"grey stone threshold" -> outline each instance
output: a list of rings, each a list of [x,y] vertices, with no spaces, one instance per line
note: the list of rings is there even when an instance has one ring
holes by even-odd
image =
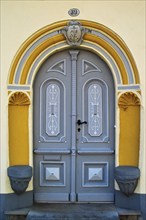
[[[94,204],[66,204],[60,203],[62,204],[57,204],[53,203],[55,204],[37,204],[31,207],[9,211],[4,212],[6,216],[6,220],[142,220],[141,214],[139,210],[134,210],[124,209],[117,207],[113,204],[108,203],[104,204],[92,203]]]

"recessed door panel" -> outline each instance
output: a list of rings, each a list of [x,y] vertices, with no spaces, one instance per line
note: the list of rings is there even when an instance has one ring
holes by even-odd
[[[111,71],[102,59],[93,53],[82,50],[68,50],[57,53],[46,60],[39,70],[36,77],[34,85],[34,176],[34,196],[36,202],[113,202],[114,180],[113,176],[114,164],[114,85]]]

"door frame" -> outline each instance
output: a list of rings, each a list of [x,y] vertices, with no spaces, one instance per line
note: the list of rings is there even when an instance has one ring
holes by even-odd
[[[10,105],[15,105],[13,98],[18,96],[18,93],[23,95],[23,99],[16,103],[24,108],[25,104],[29,106],[28,111],[24,120],[28,123],[27,132],[24,143],[22,142],[24,149],[19,156],[13,152],[13,144],[15,141],[12,136],[9,141],[11,159],[13,157],[17,164],[19,163],[18,157],[24,158],[22,163],[33,166],[33,157],[32,146],[33,134],[32,123],[33,119],[32,110],[33,109],[32,102],[33,92],[32,87],[34,79],[38,69],[47,58],[58,50],[73,48],[66,42],[65,38],[61,32],[62,29],[68,25],[68,20],[59,22],[47,26],[38,31],[26,40],[17,53],[12,63],[9,75],[8,84],[8,97]],[[119,148],[122,142],[120,134],[122,128],[120,126],[120,112],[122,111],[120,105],[120,98],[128,94],[132,97],[134,95],[140,104],[141,100],[140,85],[139,74],[134,59],[128,48],[121,38],[113,31],[101,24],[90,21],[79,20],[88,32],[84,35],[82,44],[77,48],[82,48],[93,52],[102,58],[107,64],[111,70],[114,79],[115,87],[115,154],[116,156],[115,160],[116,166],[119,165],[119,158],[122,157]],[[15,129],[15,125],[10,123],[10,131]],[[128,148],[133,149],[132,144],[129,144]],[[31,182],[29,190],[34,188]],[[135,162],[140,158],[137,154]],[[140,131],[137,127],[137,134],[138,136]],[[19,148],[19,143],[16,143],[16,148]],[[24,99],[28,100],[28,102],[24,104]],[[25,143],[27,139],[28,144]],[[141,120],[138,117],[137,120]],[[125,132],[123,128],[122,132]]]

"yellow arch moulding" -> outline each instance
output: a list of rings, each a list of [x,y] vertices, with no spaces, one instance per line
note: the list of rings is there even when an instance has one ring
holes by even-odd
[[[61,29],[67,26],[68,20],[64,21],[63,21],[52,24],[45,27],[35,33],[26,40],[21,47],[14,58],[10,69],[8,82],[9,84],[13,84],[18,64],[22,58],[25,52],[29,46],[39,38],[46,33]],[[128,58],[134,74],[135,82],[137,84],[139,84],[139,76],[137,68],[131,52],[119,36],[114,32],[108,28],[101,24],[89,21],[83,20],[79,20],[82,24],[83,26],[87,28],[96,30],[101,31],[111,37],[120,46]],[[50,47],[54,44],[65,41],[63,34],[59,34],[45,41],[36,48],[34,49],[32,53],[24,64],[20,75],[19,84],[26,84],[26,81],[29,70],[32,64],[39,54],[45,49]],[[85,34],[84,36],[84,40],[86,40],[90,42],[98,44],[108,51],[113,58],[117,64],[120,70],[121,77],[123,81],[123,84],[128,84],[128,73],[127,73],[124,65],[119,55],[118,54],[108,43],[101,39],[91,34]]]

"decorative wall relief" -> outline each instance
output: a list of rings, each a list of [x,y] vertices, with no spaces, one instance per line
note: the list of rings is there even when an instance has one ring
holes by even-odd
[[[9,108],[8,106],[9,122],[9,160],[10,166],[15,165],[28,165],[29,163],[29,127],[28,123],[29,117],[29,109],[30,101],[28,97],[25,93],[21,92],[16,92],[11,95],[9,99]]]
[[[85,29],[81,24],[80,22],[76,21],[70,21],[68,25],[68,26],[65,27],[62,31],[62,32],[66,38],[68,44],[72,46],[78,46],[82,43],[84,34],[85,34]]]
[[[129,107],[127,106],[140,106],[140,101],[136,94],[135,94],[131,92],[127,92],[125,93],[120,96],[118,104],[120,108],[123,108],[121,109],[125,110]]]
[[[16,105],[20,106],[25,105],[30,105],[30,100],[29,100],[27,95],[21,92],[17,92],[13,94],[12,94],[9,99],[9,105]]]
[[[140,101],[138,97],[135,93],[131,92],[126,92],[120,96],[118,103],[118,105],[120,109],[120,135],[119,140],[120,138],[119,145],[119,165],[138,166],[139,160],[139,155],[140,135]]]

